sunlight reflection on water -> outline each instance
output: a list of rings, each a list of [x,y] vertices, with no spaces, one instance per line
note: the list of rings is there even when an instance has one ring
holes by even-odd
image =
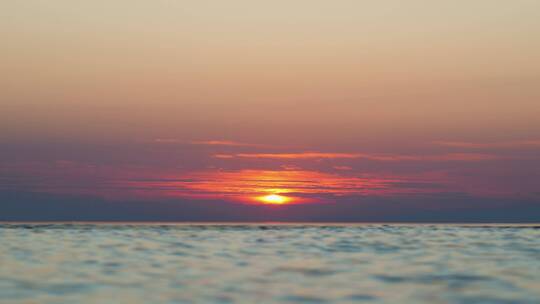
[[[493,303],[540,303],[540,230],[535,227],[522,227],[435,225],[216,225],[61,224],[1,224],[0,229],[0,303],[273,303]]]

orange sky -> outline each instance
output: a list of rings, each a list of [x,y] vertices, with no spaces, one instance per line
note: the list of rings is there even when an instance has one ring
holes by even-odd
[[[213,197],[237,200],[284,192],[299,201],[331,201],[343,196],[362,196],[455,193],[486,197],[538,197],[540,153],[540,2],[535,0],[411,1],[296,0],[263,2],[243,0],[217,1],[197,0],[169,1],[98,0],[94,1],[7,0],[1,2],[0,37],[2,44],[0,84],[0,170],[1,189],[30,189],[58,193],[88,193],[110,198],[171,197]]]
[[[93,1],[84,3],[69,1],[10,1],[2,1],[1,10],[8,13],[0,22],[0,36],[5,43],[0,61],[3,66],[1,99],[4,104],[0,117],[0,138],[59,138],[71,140],[149,140],[155,138],[179,138],[183,140],[223,138],[265,143],[301,142],[307,144],[336,143],[355,140],[395,139],[403,135],[444,140],[464,137],[517,139],[528,138],[540,130],[538,109],[540,72],[540,39],[540,4],[535,0],[450,2],[418,1],[274,1],[270,3],[236,0],[219,3],[215,1]]]

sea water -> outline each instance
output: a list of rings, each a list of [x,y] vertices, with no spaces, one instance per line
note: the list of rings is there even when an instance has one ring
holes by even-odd
[[[249,224],[83,224],[12,224],[0,224],[0,303],[509,303],[540,303],[540,230],[538,226],[401,225],[367,224],[359,225]]]

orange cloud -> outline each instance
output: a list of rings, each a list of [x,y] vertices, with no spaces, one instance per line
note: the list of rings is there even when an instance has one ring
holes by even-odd
[[[223,159],[231,159],[235,157],[235,155],[227,154],[216,154],[212,157]]]
[[[162,194],[166,193],[171,196],[181,196],[225,198],[253,203],[260,202],[260,197],[270,195],[280,195],[291,199],[290,203],[300,203],[312,200],[316,196],[373,195],[380,195],[428,192],[434,190],[428,187],[403,187],[408,181],[397,178],[380,178],[347,176],[304,170],[282,170],[278,171],[266,170],[241,170],[239,171],[206,171],[187,174],[180,179],[160,180],[155,181],[131,182],[129,186],[144,191],[157,191]]]

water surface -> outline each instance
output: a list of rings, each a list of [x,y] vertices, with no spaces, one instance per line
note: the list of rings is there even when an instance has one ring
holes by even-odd
[[[540,230],[538,226],[388,225],[369,225],[239,224],[235,225],[215,224],[76,224],[0,224],[0,303],[9,303],[540,303]]]

